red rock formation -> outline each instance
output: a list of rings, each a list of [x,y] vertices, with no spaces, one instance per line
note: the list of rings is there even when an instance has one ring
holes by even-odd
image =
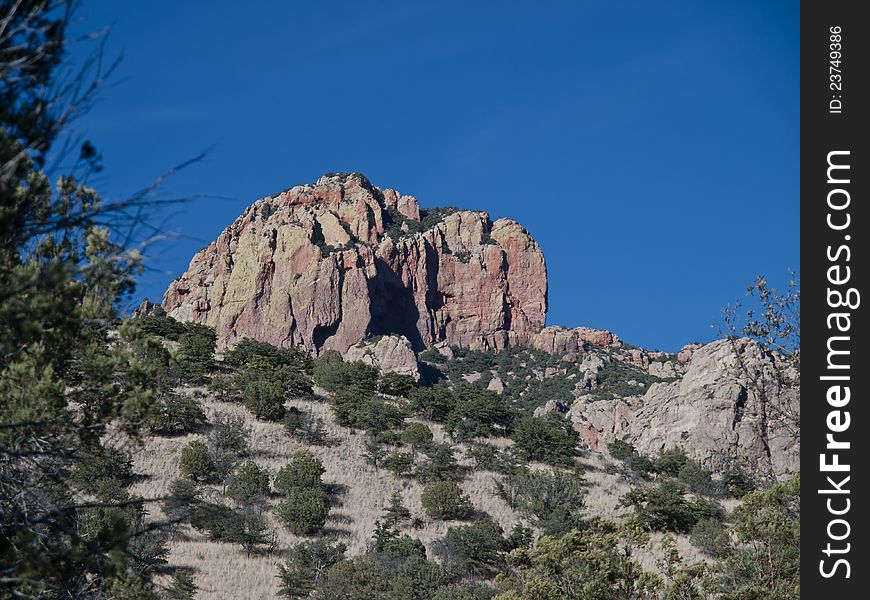
[[[170,317],[214,325],[221,346],[247,336],[279,345],[298,345],[316,353],[329,347],[343,353],[370,334],[404,334],[417,350],[439,342],[474,348],[503,348],[511,341],[531,341],[543,328],[547,304],[547,283],[544,257],[537,243],[521,225],[506,218],[491,222],[486,212],[456,211],[422,231],[420,208],[415,198],[372,186],[361,174],[324,176],[314,185],[301,185],[254,203],[209,246],[194,256],[186,272],[169,286],[162,303]]]

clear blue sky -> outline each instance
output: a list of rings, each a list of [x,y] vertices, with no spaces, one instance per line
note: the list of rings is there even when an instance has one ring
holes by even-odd
[[[112,199],[136,191],[171,166],[209,149],[207,158],[166,182],[163,195],[203,195],[208,197],[168,213],[166,227],[179,237],[154,249],[135,298],[160,298],[167,283],[185,269],[191,255],[213,238],[253,200],[331,171],[362,171],[375,184],[418,196],[424,206],[457,205],[517,219],[533,233],[547,256],[550,287],[549,323],[609,328],[631,343],[672,350],[691,340],[710,340],[722,306],[741,297],[756,272],[784,282],[787,268],[799,269],[799,95],[798,2],[750,1],[575,2],[287,2],[86,0],[76,27],[82,32],[111,26],[108,51],[125,57],[99,105],[76,125],[103,152],[105,170],[94,183]]]

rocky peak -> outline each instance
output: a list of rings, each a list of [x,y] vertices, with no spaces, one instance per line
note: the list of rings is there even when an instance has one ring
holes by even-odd
[[[328,347],[343,353],[371,335],[402,335],[418,350],[441,341],[464,347],[499,349],[511,343],[532,343],[544,326],[547,303],[547,283],[544,257],[537,243],[523,227],[510,219],[491,220],[485,212],[450,209],[422,210],[414,197],[374,186],[360,173],[326,174],[315,183],[295,186],[251,204],[215,241],[194,256],[186,272],[169,286],[162,303],[170,317],[214,325],[222,346],[247,336],[279,345],[297,345],[317,354]]]

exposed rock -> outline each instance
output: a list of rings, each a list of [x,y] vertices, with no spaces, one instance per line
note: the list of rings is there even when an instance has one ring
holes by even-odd
[[[281,346],[298,345],[316,354],[329,347],[343,353],[369,335],[403,334],[417,351],[441,341],[457,346],[484,349],[502,349],[511,341],[531,339],[542,331],[547,305],[547,284],[544,257],[537,243],[521,225],[506,218],[492,222],[484,212],[456,211],[425,231],[403,235],[394,227],[396,218],[412,219],[419,229],[420,208],[415,198],[372,186],[361,174],[323,176],[315,185],[300,185],[254,203],[209,246],[194,256],[186,272],[169,286],[162,303],[168,314],[178,319],[209,324],[215,327],[221,347],[247,336]],[[601,334],[572,332],[579,338]]]
[[[620,347],[621,343],[618,337],[609,331],[592,329],[584,327],[569,329],[558,326],[548,326],[539,331],[529,334],[521,332],[511,332],[509,336],[511,344],[523,345],[552,354],[563,355],[575,355],[586,352],[592,346],[607,347]]]
[[[799,441],[791,432],[791,423],[782,413],[799,413],[799,391],[783,386],[776,377],[774,357],[755,342],[742,338],[736,341],[736,349],[749,373],[765,386],[766,412],[758,386],[743,374],[729,340],[719,340],[694,350],[689,366],[682,378],[671,383],[653,383],[640,399],[634,397],[594,401],[576,400],[569,412],[576,429],[593,449],[617,438],[625,438],[645,454],[655,454],[664,449],[676,446],[683,448],[689,455],[704,462],[715,470],[723,467],[733,458],[758,474],[773,473],[780,477],[799,471]]]
[[[137,318],[151,316],[161,317],[165,316],[165,312],[161,305],[153,303],[149,299],[145,298],[140,304],[139,306],[132,311],[132,318]]]
[[[504,384],[500,378],[495,375],[490,381],[487,387],[487,389],[494,392],[501,395],[504,391]]]
[[[697,343],[691,343],[684,346],[677,355],[677,359],[680,363],[687,364],[690,362],[694,352],[701,348],[703,344]]]
[[[667,379],[675,378],[678,375],[673,363],[669,362],[664,362],[654,361],[649,363],[648,368],[649,374],[658,378]]]
[[[453,350],[447,342],[439,342],[434,346],[441,356],[449,360],[453,360],[455,358],[455,354]]]
[[[373,342],[365,341],[349,348],[346,353],[345,358],[349,361],[358,361],[375,366],[383,372],[392,372],[410,376],[419,382],[420,376],[417,359],[409,341],[403,336],[383,336]]]

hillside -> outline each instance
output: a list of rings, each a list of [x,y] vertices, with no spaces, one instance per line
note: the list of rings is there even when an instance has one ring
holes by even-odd
[[[172,350],[166,372],[179,383],[173,392],[204,411],[200,423],[178,419],[179,431],[152,433],[140,447],[129,446],[137,479],[130,491],[146,498],[174,497],[179,481],[195,481],[199,491],[194,505],[227,507],[235,515],[256,515],[262,529],[246,547],[245,533],[227,534],[186,514],[168,537],[168,564],[189,569],[199,588],[196,598],[278,598],[277,569],[299,544],[319,540],[346,545],[346,557],[387,557],[390,565],[416,554],[412,541],[442,570],[446,597],[459,597],[504,568],[514,536],[561,536],[574,527],[603,518],[623,524],[622,542],[631,544],[638,568],[664,575],[662,542],[675,541],[686,566],[716,556],[709,543],[689,537],[698,522],[730,523],[741,496],[753,487],[751,464],[734,460],[713,470],[709,458],[695,461],[654,433],[634,435],[638,448],[629,443],[631,428],[598,431],[594,424],[617,403],[645,405],[644,398],[694,376],[690,366],[710,349],[690,348],[692,357],[654,355],[632,348],[588,348],[582,362],[520,347],[489,353],[442,345],[419,355],[423,383],[327,352],[313,362],[298,352],[246,340],[211,359],[215,341],[207,327],[183,325],[168,317],[142,315],[132,322]],[[281,469],[294,462],[303,449],[324,466],[318,484],[329,507],[323,522],[303,535],[291,532],[279,514],[284,495],[277,489]],[[213,456],[222,454],[215,444],[216,431],[235,418],[248,439],[245,450],[233,453],[221,474],[192,474],[182,466],[182,451],[201,440]],[[481,572],[467,571],[465,550],[455,548],[457,532],[493,522],[491,564]],[[471,510],[459,518],[427,512],[421,500],[426,486],[439,481],[456,481]],[[269,483],[260,500],[234,498],[232,490],[246,461],[253,461]],[[652,511],[653,499],[638,500],[638,495],[663,489],[675,482],[665,504]],[[394,496],[408,512],[383,532]],[[179,515],[155,506],[149,518],[157,522]],[[660,440],[656,451],[647,450],[648,440]],[[728,381],[717,381],[717,389],[727,389]]]

